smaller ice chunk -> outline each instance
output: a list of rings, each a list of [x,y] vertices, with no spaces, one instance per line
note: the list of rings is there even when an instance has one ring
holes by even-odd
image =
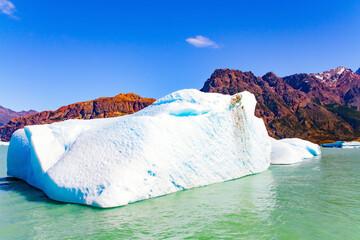
[[[360,148],[360,142],[356,141],[352,141],[350,142],[343,142],[342,144],[342,148]]]
[[[293,148],[297,150],[298,154],[303,158],[310,158],[314,156],[317,156],[321,154],[321,151],[320,146],[309,141],[300,139],[298,138],[286,138],[284,139],[279,140],[281,141],[290,144]]]
[[[0,141],[0,146],[8,146],[9,144],[9,142],[4,142]]]
[[[296,138],[287,138],[278,140],[271,138],[272,148],[271,154],[270,159],[271,157],[271,164],[291,164],[295,163],[300,162],[304,159],[314,157],[312,156],[317,156],[321,154],[321,150],[319,145],[312,143],[308,141]]]
[[[323,144],[320,146],[324,147],[329,148],[342,148],[342,144],[345,142],[342,141],[336,141],[338,142],[330,143]]]
[[[300,162],[302,159],[298,154],[296,150],[288,144],[272,138],[269,139],[271,139],[272,149],[270,157],[271,161],[271,164],[292,164]]]
[[[336,141],[338,142],[324,144],[320,145],[323,147],[330,148],[360,148],[360,142],[356,141],[347,142],[343,141]]]

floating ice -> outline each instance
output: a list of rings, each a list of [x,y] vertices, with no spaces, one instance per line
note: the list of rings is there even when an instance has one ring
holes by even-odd
[[[287,138],[279,140],[274,140],[276,139],[271,138],[272,147],[271,156],[271,164],[291,164],[299,162],[306,158],[310,158],[314,156],[317,156],[321,154],[321,150],[318,145],[305,140],[300,139],[296,138]]]
[[[10,144],[8,142],[4,142],[0,141],[0,146],[8,146]]]
[[[360,148],[360,142],[356,141],[352,141],[350,142],[346,142],[342,143],[342,148]]]
[[[272,138],[271,139],[272,148],[271,153],[271,164],[291,164],[299,162],[303,159],[298,155],[296,150],[295,150],[288,144]]]
[[[342,143],[343,145],[344,141],[336,141],[338,142],[324,144],[320,145],[323,147],[336,148],[342,148]]]
[[[334,143],[331,143],[323,144],[320,146],[324,147],[335,148],[360,148],[360,142],[356,141],[347,142],[343,141],[338,141]]]
[[[244,92],[231,96],[212,93],[205,93],[195,90],[182,90],[161,98],[152,105],[135,114],[109,119],[85,120],[69,120],[64,122],[38,126],[29,126],[15,132],[12,137],[8,151],[8,175],[23,179],[32,185],[44,191],[50,198],[61,201],[92,205],[102,207],[113,207],[178,191],[233,179],[267,170],[270,163],[271,143],[262,120],[254,116],[256,102],[254,95]]]

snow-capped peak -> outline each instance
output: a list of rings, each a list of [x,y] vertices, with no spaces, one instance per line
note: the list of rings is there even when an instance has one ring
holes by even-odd
[[[340,66],[340,67],[333,69],[335,70],[337,75],[341,75],[346,69],[345,67]]]
[[[343,75],[347,73],[354,74],[351,70],[346,68],[342,66],[339,66],[339,67],[326,71],[322,73],[313,74],[309,74],[311,75],[330,86],[336,86],[336,84],[338,81],[342,76]]]
[[[351,70],[346,68],[342,66],[336,68],[323,72],[324,73],[319,73],[319,75],[327,76],[331,78],[331,77],[338,76],[339,76],[345,72],[351,71]]]

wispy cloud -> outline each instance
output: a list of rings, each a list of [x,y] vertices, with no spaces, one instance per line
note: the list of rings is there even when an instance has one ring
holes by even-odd
[[[0,12],[7,15],[11,17],[15,17],[14,14],[16,10],[16,9],[13,3],[8,0],[0,0]]]
[[[205,47],[212,48],[219,48],[218,44],[217,44],[208,38],[200,35],[199,35],[194,38],[187,38],[186,41],[187,42],[192,45],[196,47],[203,48],[207,48]]]

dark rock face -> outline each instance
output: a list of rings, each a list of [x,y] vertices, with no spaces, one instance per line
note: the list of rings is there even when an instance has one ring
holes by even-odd
[[[10,109],[5,108],[1,106],[0,107],[0,126],[1,126],[9,122],[10,120],[10,119],[26,115],[32,114],[38,112],[34,110],[24,111],[17,112]]]
[[[252,72],[243,72],[238,70],[220,69],[216,70],[205,83],[201,91],[206,92],[215,92],[225,94],[232,94],[246,90],[254,94],[258,102],[255,114],[259,117],[263,118],[269,131],[269,135],[280,138],[289,137],[298,137],[317,142],[323,142],[329,140],[340,140],[338,139],[350,140],[360,136],[360,121],[358,126],[355,121],[349,120],[354,114],[346,111],[359,112],[355,109],[360,94],[357,74],[348,71],[345,69],[335,69],[331,74],[324,72],[324,77],[330,78],[323,80],[313,74],[296,74],[285,78],[281,78],[270,72],[261,77],[256,77]],[[341,115],[337,106],[343,106]],[[335,85],[333,78],[337,82]]]
[[[95,100],[77,103],[62,107],[55,111],[45,111],[21,117],[11,119],[9,123],[0,127],[0,135],[1,141],[10,141],[11,136],[16,130],[28,125],[33,125],[46,124],[63,121],[69,119],[87,119],[104,118],[115,117],[134,113],[152,104],[156,100],[152,98],[144,98],[132,93],[127,94],[120,94],[114,97],[107,97],[99,98]]]
[[[356,72],[356,73],[360,75],[360,67]]]

